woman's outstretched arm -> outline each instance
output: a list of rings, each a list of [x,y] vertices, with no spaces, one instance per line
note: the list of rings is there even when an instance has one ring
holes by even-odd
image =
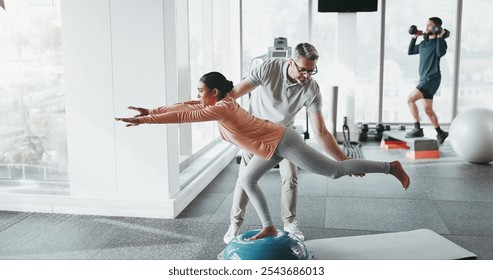
[[[160,107],[157,109],[150,110],[151,114],[140,116],[129,118],[115,118],[115,120],[128,123],[127,126],[135,126],[146,123],[151,124],[186,123],[210,121],[223,119],[224,114],[227,112],[227,108],[218,104],[206,107],[200,104],[185,104],[182,103],[173,105]],[[155,112],[160,112],[162,113],[152,114]]]
[[[182,110],[187,109],[187,107],[179,106],[180,105],[199,105],[201,101],[197,100],[188,100],[190,101],[186,101],[178,103],[168,106],[163,106],[152,109],[148,109],[148,114],[152,114],[151,115],[155,114],[159,114],[175,110]],[[192,109],[192,107],[189,108]],[[138,107],[133,107],[136,108]]]

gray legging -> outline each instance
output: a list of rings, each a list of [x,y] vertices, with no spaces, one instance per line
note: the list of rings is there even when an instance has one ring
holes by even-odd
[[[390,173],[390,166],[388,162],[381,162],[357,159],[353,159],[342,161],[335,161],[327,157],[318,151],[306,144],[298,133],[293,129],[287,128],[278,146],[274,155],[269,161],[255,155],[241,174],[239,180],[244,189],[257,212],[264,228],[273,225],[266,199],[257,183],[260,178],[267,172],[279,163],[283,159],[287,159],[301,168],[311,172],[335,179],[345,175],[361,173]]]

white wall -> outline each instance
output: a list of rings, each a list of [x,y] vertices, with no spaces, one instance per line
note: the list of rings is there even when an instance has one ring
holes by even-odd
[[[81,209],[80,205],[73,207],[64,204],[63,198],[60,203],[64,211],[84,212],[88,211],[94,214],[134,215],[124,205],[132,200],[137,208],[146,208],[149,201],[162,202],[161,210],[170,211],[174,195],[179,191],[178,176],[178,130],[176,125],[145,125],[127,128],[122,124],[114,121],[114,116],[129,116],[134,114],[127,106],[155,107],[159,104],[171,104],[177,101],[175,54],[176,50],[174,0],[147,0],[138,2],[127,0],[112,1],[91,0],[87,1],[62,1],[63,42],[65,71],[68,146],[69,152],[69,174],[71,193],[70,200],[80,198],[92,201],[90,209]],[[173,216],[173,213],[162,212],[161,216]]]
[[[71,181],[71,191],[74,195],[83,196],[113,197],[116,192],[115,139],[115,130],[113,120],[113,96],[110,25],[109,8],[109,1],[88,0],[90,1],[62,1],[63,43],[63,49],[65,69],[65,78],[67,131],[69,158],[69,177]],[[93,189],[84,188],[86,185],[93,186]]]
[[[114,112],[116,116],[123,116],[134,115],[133,111],[127,109],[128,105],[147,107],[156,107],[156,104],[172,104],[177,102],[177,94],[175,60],[175,44],[166,47],[172,48],[172,53],[165,58],[165,35],[167,40],[174,41],[174,29],[169,34],[165,34],[164,25],[164,9],[162,0],[149,0],[143,1],[136,5],[135,1],[127,0],[112,1],[110,6],[113,86],[113,103],[107,105],[114,106]],[[167,199],[178,192],[179,188],[172,188],[178,185],[178,154],[176,150],[178,129],[176,125],[144,125],[136,127],[127,128],[121,123],[116,123],[110,119],[115,126],[117,179],[117,190],[116,197],[123,198],[158,200]],[[169,62],[171,69],[164,69]],[[167,134],[171,136],[167,145]],[[166,9],[174,10],[172,5]],[[171,84],[167,89],[166,83]]]

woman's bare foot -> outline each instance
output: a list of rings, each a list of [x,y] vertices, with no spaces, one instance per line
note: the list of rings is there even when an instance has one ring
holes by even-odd
[[[254,236],[249,238],[248,240],[256,240],[264,237],[273,236],[277,235],[277,231],[275,227],[276,226],[270,226],[262,229],[259,233]]]
[[[394,176],[402,183],[404,190],[407,190],[409,187],[410,183],[410,179],[406,172],[404,170],[400,162],[398,161],[392,161],[394,162],[390,162],[390,174]]]

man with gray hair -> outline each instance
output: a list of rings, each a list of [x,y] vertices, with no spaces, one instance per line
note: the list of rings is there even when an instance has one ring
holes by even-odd
[[[257,117],[290,127],[294,125],[295,115],[305,106],[317,141],[335,160],[344,160],[348,158],[339,146],[333,135],[327,130],[323,116],[321,112],[322,100],[319,87],[316,81],[310,77],[317,73],[318,52],[315,47],[308,43],[300,43],[295,48],[293,57],[289,59],[283,58],[268,59],[251,71],[245,79],[235,86],[229,94],[236,99],[252,91],[258,87],[258,92],[252,95],[250,101],[250,112]],[[305,237],[298,227],[296,219],[296,211],[298,176],[298,167],[284,159],[279,165],[282,183],[281,202],[281,217],[284,224],[284,230],[293,234],[303,241]],[[223,239],[227,245],[238,234],[245,215],[245,209],[249,199],[238,180],[234,189],[233,203],[230,216],[231,224]],[[239,173],[246,167],[253,155],[243,150]]]

